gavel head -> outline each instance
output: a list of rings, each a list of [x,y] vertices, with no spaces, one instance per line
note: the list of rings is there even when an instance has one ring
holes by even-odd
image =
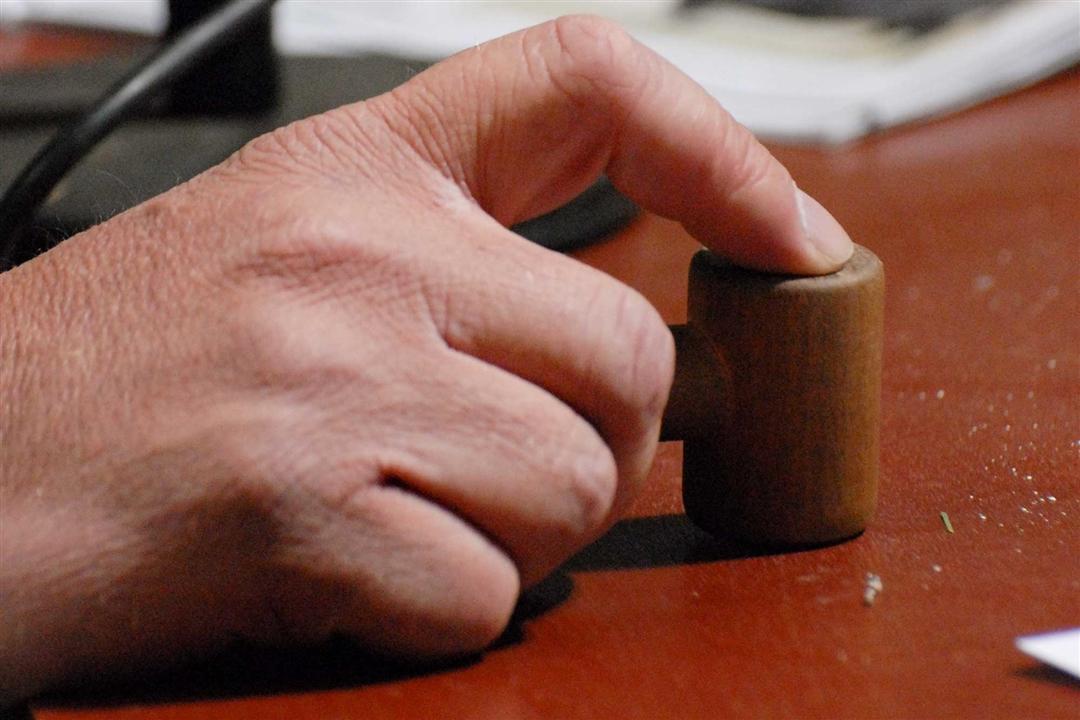
[[[676,377],[664,423],[664,438],[684,440],[683,500],[688,516],[704,530],[760,545],[792,547],[828,543],[856,535],[864,529],[876,504],[884,277],[881,262],[867,249],[858,246],[852,259],[839,271],[826,276],[798,277],[761,273],[735,267],[702,250],[691,261],[687,326],[674,327],[677,351]]]

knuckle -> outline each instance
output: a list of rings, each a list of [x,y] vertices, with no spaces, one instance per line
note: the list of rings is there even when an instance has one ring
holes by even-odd
[[[393,248],[391,239],[357,232],[355,219],[335,206],[334,196],[297,194],[268,209],[263,220],[270,228],[252,241],[252,247],[226,269],[226,284],[241,295],[269,302],[279,302],[282,295],[299,296],[315,301],[382,290],[403,294],[415,292],[419,274],[415,267],[409,265],[409,257]]]
[[[435,656],[480,650],[490,644],[505,628],[520,592],[520,577],[513,561],[500,551],[480,551],[477,545],[460,537],[448,537],[436,547],[405,535],[407,565],[399,565],[393,580],[381,586],[377,600],[360,587],[358,606],[365,606],[373,601],[384,609],[393,622],[379,623],[377,627],[358,628],[362,634],[375,633],[393,654],[407,653],[423,656]]]
[[[599,92],[603,95],[610,95],[631,87],[637,87],[643,77],[636,66],[641,56],[640,47],[622,27],[608,19],[591,15],[569,15],[552,20],[550,36],[555,44],[556,57],[549,63],[553,81],[562,86],[571,95]]]
[[[620,287],[614,299],[615,310],[612,315],[612,329],[616,349],[615,386],[623,404],[642,418],[647,427],[662,413],[672,379],[675,360],[674,343],[670,332],[654,307],[637,292],[627,287]]]
[[[238,269],[255,278],[275,278],[296,281],[304,280],[335,271],[345,274],[351,266],[371,260],[372,244],[359,243],[354,234],[336,220],[333,213],[306,213],[284,208],[275,224],[277,231],[260,241],[249,262],[241,265]]]
[[[756,186],[769,181],[776,166],[750,132],[733,120],[727,119],[716,134],[719,138],[720,156],[727,160],[723,165],[720,183],[728,195],[735,195],[752,191]]]
[[[331,212],[317,219],[286,213],[287,218],[226,269],[213,319],[222,329],[213,342],[211,351],[221,367],[232,370],[241,386],[268,394],[300,392],[293,400],[326,399],[361,382],[370,386],[378,381],[388,366],[380,351],[389,341],[400,345],[421,336],[437,320],[441,305],[437,284],[417,268],[413,256],[395,251],[390,242],[358,237],[347,222],[337,222]]]
[[[284,380],[286,385],[295,385],[304,374],[306,362],[302,359],[303,345],[296,336],[294,328],[295,323],[284,316],[288,312],[277,304],[257,299],[237,305],[231,324],[230,338],[231,354],[241,361],[250,375],[251,380],[261,385],[276,385]]]
[[[297,307],[287,303],[255,301],[237,309],[231,330],[228,351],[242,383],[264,397],[290,397],[292,401],[301,402],[337,397],[353,385],[372,381],[364,372],[365,354],[330,324],[301,306]]]
[[[455,612],[449,617],[440,617],[435,624],[436,633],[446,639],[444,651],[450,653],[480,651],[496,640],[506,627],[516,601],[519,587],[516,575],[505,573],[492,574],[482,579],[483,585],[476,585],[484,591],[473,590],[462,602],[457,603]]]
[[[576,453],[571,463],[567,478],[570,494],[577,512],[566,520],[561,532],[572,542],[587,536],[605,522],[609,515],[615,499],[618,482],[618,469],[611,451],[597,439],[590,449]]]
[[[635,43],[627,32],[617,23],[597,15],[571,15],[558,18],[553,21],[554,36],[564,57],[570,60],[581,69],[594,71],[602,78],[608,73],[616,72],[620,66],[620,58],[633,51]]]

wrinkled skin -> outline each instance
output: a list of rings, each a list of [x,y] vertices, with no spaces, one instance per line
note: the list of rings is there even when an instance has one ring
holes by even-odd
[[[807,274],[834,270],[850,253],[850,240],[823,208],[796,190],[787,172],[702,90],[607,21],[569,17],[488,43],[441,63],[389,94],[302,121],[262,137],[203,175],[82,234],[0,278],[0,482],[0,697],[9,702],[49,688],[171,663],[212,651],[238,637],[263,642],[309,642],[340,632],[377,651],[414,659],[480,650],[503,630],[519,592],[607,528],[627,506],[649,470],[673,370],[672,337],[652,307],[631,289],[572,260],[531,245],[504,228],[566,202],[603,172],[642,206],[680,221],[703,243],[745,265]]]

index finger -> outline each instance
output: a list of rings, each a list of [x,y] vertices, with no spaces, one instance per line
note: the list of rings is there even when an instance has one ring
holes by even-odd
[[[609,21],[591,16],[568,16],[495,40],[453,57],[372,104],[425,160],[439,168],[506,226],[543,213],[574,197],[605,170],[616,186],[644,208],[679,221],[704,245],[742,265],[773,271],[813,274],[834,271],[851,256],[852,243],[838,223],[814,200],[797,189],[788,171],[699,85]]]

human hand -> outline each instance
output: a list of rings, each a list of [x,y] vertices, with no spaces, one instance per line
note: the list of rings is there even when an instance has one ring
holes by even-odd
[[[550,210],[584,189],[602,171],[643,207],[680,220],[701,242],[743,264],[796,272],[828,272],[850,255],[850,240],[821,207],[798,193],[786,171],[696,85],[612,25],[596,18],[566,18],[485,44],[445,61],[389,94],[302,121],[255,140],[226,162],[191,181],[80,235],[0,278],[0,458],[0,698],[15,699],[61,683],[156,665],[211,651],[237,637],[273,642],[313,641],[339,631],[376,650],[411,657],[471,652],[501,633],[519,592],[611,525],[648,472],[673,371],[672,340],[659,316],[639,295],[597,271],[523,241],[505,227]]]

